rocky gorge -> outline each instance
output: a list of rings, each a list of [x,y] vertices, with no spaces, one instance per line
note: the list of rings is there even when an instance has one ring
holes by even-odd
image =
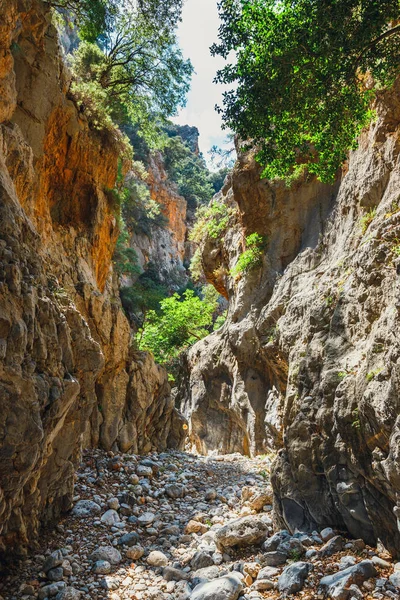
[[[144,600],[245,600],[296,595],[307,600],[331,598],[338,600],[399,598],[400,590],[400,407],[400,201],[399,170],[400,84],[378,94],[375,119],[332,184],[323,184],[305,172],[288,186],[284,182],[263,180],[253,151],[242,152],[236,140],[238,159],[214,201],[223,206],[229,218],[222,236],[205,235],[199,245],[205,278],[229,301],[225,325],[192,346],[181,358],[178,386],[172,391],[166,370],[133,343],[135,330],[123,309],[113,255],[120,229],[113,191],[122,172],[128,171],[119,134],[93,129],[69,92],[71,77],[47,3],[37,0],[7,0],[0,5],[0,555],[3,566],[0,594],[4,600],[35,598],[65,600],[100,598]],[[130,241],[142,270],[150,261],[157,264],[162,282],[187,277],[184,264],[194,251],[188,237],[187,203],[169,179],[160,153],[149,158],[148,181],[151,199],[159,203],[168,225],[153,236],[136,233]],[[247,271],[234,270],[254,233],[262,240],[259,259]]]
[[[2,436],[1,449],[1,522],[0,547],[4,553],[11,545],[16,551],[37,535],[40,524],[50,523],[71,506],[75,465],[83,447],[98,446],[138,452],[165,448],[168,443],[180,445],[183,422],[175,409],[165,370],[155,364],[149,355],[135,352],[131,345],[131,329],[122,309],[111,259],[118,233],[117,221],[109,194],[117,179],[119,140],[93,131],[67,94],[68,71],[63,67],[57,33],[49,18],[49,8],[41,2],[6,2],[1,11],[1,284],[1,370],[0,383]]]
[[[186,355],[179,395],[181,408],[189,420],[192,446],[203,453],[216,449],[222,453],[239,452],[255,455],[274,447],[278,452],[272,475],[276,514],[280,523],[293,531],[328,526],[343,528],[373,544],[379,539],[394,553],[399,552],[399,466],[399,240],[400,212],[399,189],[399,84],[390,92],[382,93],[377,102],[377,120],[361,135],[360,144],[332,186],[304,175],[288,189],[283,182],[264,181],[251,153],[241,154],[219,198],[231,211],[229,228],[217,239],[207,235],[202,244],[202,262],[207,279],[223,291],[229,299],[228,318],[221,329],[194,345]],[[245,237],[256,231],[268,243],[260,264],[243,275],[232,277],[232,270],[245,247]]]

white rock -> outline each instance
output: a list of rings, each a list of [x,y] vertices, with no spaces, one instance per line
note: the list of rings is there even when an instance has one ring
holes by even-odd
[[[120,522],[120,518],[117,512],[113,509],[110,509],[104,513],[101,518],[101,522],[109,526],[114,526],[115,524]]]
[[[159,567],[166,566],[169,562],[167,557],[166,556],[166,555],[159,551],[152,551],[147,558],[147,563],[152,566]]]

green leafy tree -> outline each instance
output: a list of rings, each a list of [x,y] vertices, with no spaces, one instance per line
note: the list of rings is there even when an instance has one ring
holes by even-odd
[[[183,350],[204,337],[210,332],[213,321],[213,316],[217,308],[218,302],[215,297],[206,297],[202,300],[193,290],[188,289],[181,296],[177,293],[170,297],[163,300],[160,304],[160,312],[149,311],[143,330],[139,335],[141,349],[151,351],[154,355],[156,361],[162,364],[167,364],[176,359]]]
[[[74,77],[71,92],[82,112],[87,114],[90,122],[98,129],[110,127],[110,122],[128,126],[136,126],[152,148],[159,143],[161,125],[166,118],[175,114],[179,106],[185,105],[192,69],[190,61],[184,59],[177,44],[176,27],[180,17],[182,0],[167,0],[166,4],[155,0],[108,2],[103,1],[107,8],[101,33],[96,36],[86,36],[73,54],[70,61]]]
[[[163,151],[165,168],[171,180],[176,183],[180,194],[187,200],[189,207],[194,208],[202,204],[209,202],[214,193],[214,189],[209,179],[210,175],[209,171],[202,156],[196,155],[182,139],[180,136],[174,136],[169,139]]]
[[[137,327],[142,327],[146,320],[148,311],[160,312],[160,304],[168,295],[168,289],[161,281],[156,267],[153,263],[149,262],[146,267],[145,271],[139,275],[133,285],[121,288],[120,293],[122,304],[124,309],[131,321],[135,323]]]
[[[113,0],[44,0],[59,12],[66,22],[79,27],[79,32],[81,39],[92,42],[97,40],[110,24],[117,11],[117,2]]]
[[[400,15],[400,0],[220,0],[219,7],[222,23],[220,30],[220,41],[212,47],[212,53],[227,57],[233,50],[238,60],[219,71],[216,80],[226,84],[235,84],[235,88],[225,93],[221,111],[226,125],[258,147],[258,159],[264,167],[263,175],[268,178],[285,177],[301,169],[301,163],[307,163],[309,171],[324,181],[332,181],[348,150],[354,147],[357,136],[372,118],[371,103],[374,93],[379,87],[391,85],[399,70],[400,48],[400,25],[395,24]]]
[[[123,220],[130,233],[143,233],[151,238],[155,228],[164,228],[168,223],[168,219],[162,214],[160,204],[151,198],[149,188],[146,182],[148,174],[142,161],[133,161],[131,170],[125,179],[124,184],[124,188],[122,193],[121,212]]]
[[[227,175],[230,171],[231,169],[228,167],[222,167],[224,168],[220,168],[218,171],[212,172],[210,173],[209,177],[209,181],[213,188],[214,192],[215,193],[219,192],[223,186],[225,179]]]
[[[107,31],[112,30],[112,23],[122,8],[132,13],[138,14],[155,27],[161,29],[174,29],[181,18],[183,0],[44,0],[60,12],[69,23],[77,25],[81,39],[91,42],[95,42],[107,35]]]

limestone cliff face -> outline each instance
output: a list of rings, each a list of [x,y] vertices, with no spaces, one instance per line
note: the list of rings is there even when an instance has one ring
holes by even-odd
[[[359,148],[350,155],[349,162],[335,186],[323,185],[306,176],[289,190],[280,183],[260,182],[258,169],[250,155],[241,155],[223,192],[224,201],[236,210],[235,220],[222,241],[206,240],[202,257],[208,278],[229,296],[229,316],[223,328],[195,345],[186,356],[186,368],[179,395],[190,422],[191,440],[202,453],[212,450],[258,453],[273,447],[279,451],[273,470],[276,516],[282,526],[309,530],[327,525],[345,529],[371,543],[380,538],[391,552],[400,553],[400,336],[399,321],[400,299],[400,182],[399,159],[400,106],[398,85],[393,92],[382,94],[377,104],[378,120],[361,136]],[[227,273],[243,249],[243,237],[255,231],[268,237],[262,265],[234,281]]]
[[[60,59],[57,36],[45,5],[39,1],[8,0],[0,10],[0,438],[0,551],[20,549],[36,535],[40,525],[52,521],[71,505],[74,471],[82,446],[99,445],[107,449],[141,452],[181,442],[181,430],[165,373],[146,353],[135,353],[131,346],[131,332],[121,307],[111,264],[111,258],[118,233],[116,220],[109,197],[109,190],[115,186],[119,148],[118,138],[92,131],[85,118],[67,97],[68,77]]]
[[[177,193],[175,187],[170,181],[165,170],[162,155],[158,153],[154,153],[149,156],[148,176],[147,183],[149,187],[151,198],[160,205],[162,214],[166,217],[167,227],[153,227],[150,236],[143,233],[135,233],[132,238],[131,245],[137,251],[139,266],[143,268],[151,261],[156,267],[161,280],[168,285],[181,284],[187,278],[183,264],[186,246],[187,226],[186,216],[187,210],[187,204],[185,199]]]

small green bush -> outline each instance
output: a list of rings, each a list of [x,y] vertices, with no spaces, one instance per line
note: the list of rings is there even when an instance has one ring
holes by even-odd
[[[219,238],[225,231],[227,229],[232,212],[225,204],[214,198],[209,205],[199,207],[196,212],[196,220],[192,230],[189,236],[189,239],[197,243],[201,243],[204,238],[207,235],[214,239]]]
[[[262,265],[263,252],[266,242],[265,238],[257,233],[254,233],[246,237],[246,250],[240,255],[236,264],[231,270],[230,273],[234,278],[256,268]]]
[[[149,311],[142,330],[138,335],[140,348],[152,352],[157,362],[161,364],[170,364],[185,349],[208,334],[213,323],[213,315],[217,307],[217,301],[213,298],[199,298],[193,290],[187,289],[181,296],[176,293],[172,296],[161,301],[159,314],[155,311]]]
[[[369,226],[375,217],[376,215],[376,208],[373,208],[365,213],[361,218],[360,221],[360,225],[362,233],[363,235],[366,232]]]
[[[383,368],[379,368],[368,372],[368,373],[366,377],[367,382],[371,382],[374,378],[382,372]]]

